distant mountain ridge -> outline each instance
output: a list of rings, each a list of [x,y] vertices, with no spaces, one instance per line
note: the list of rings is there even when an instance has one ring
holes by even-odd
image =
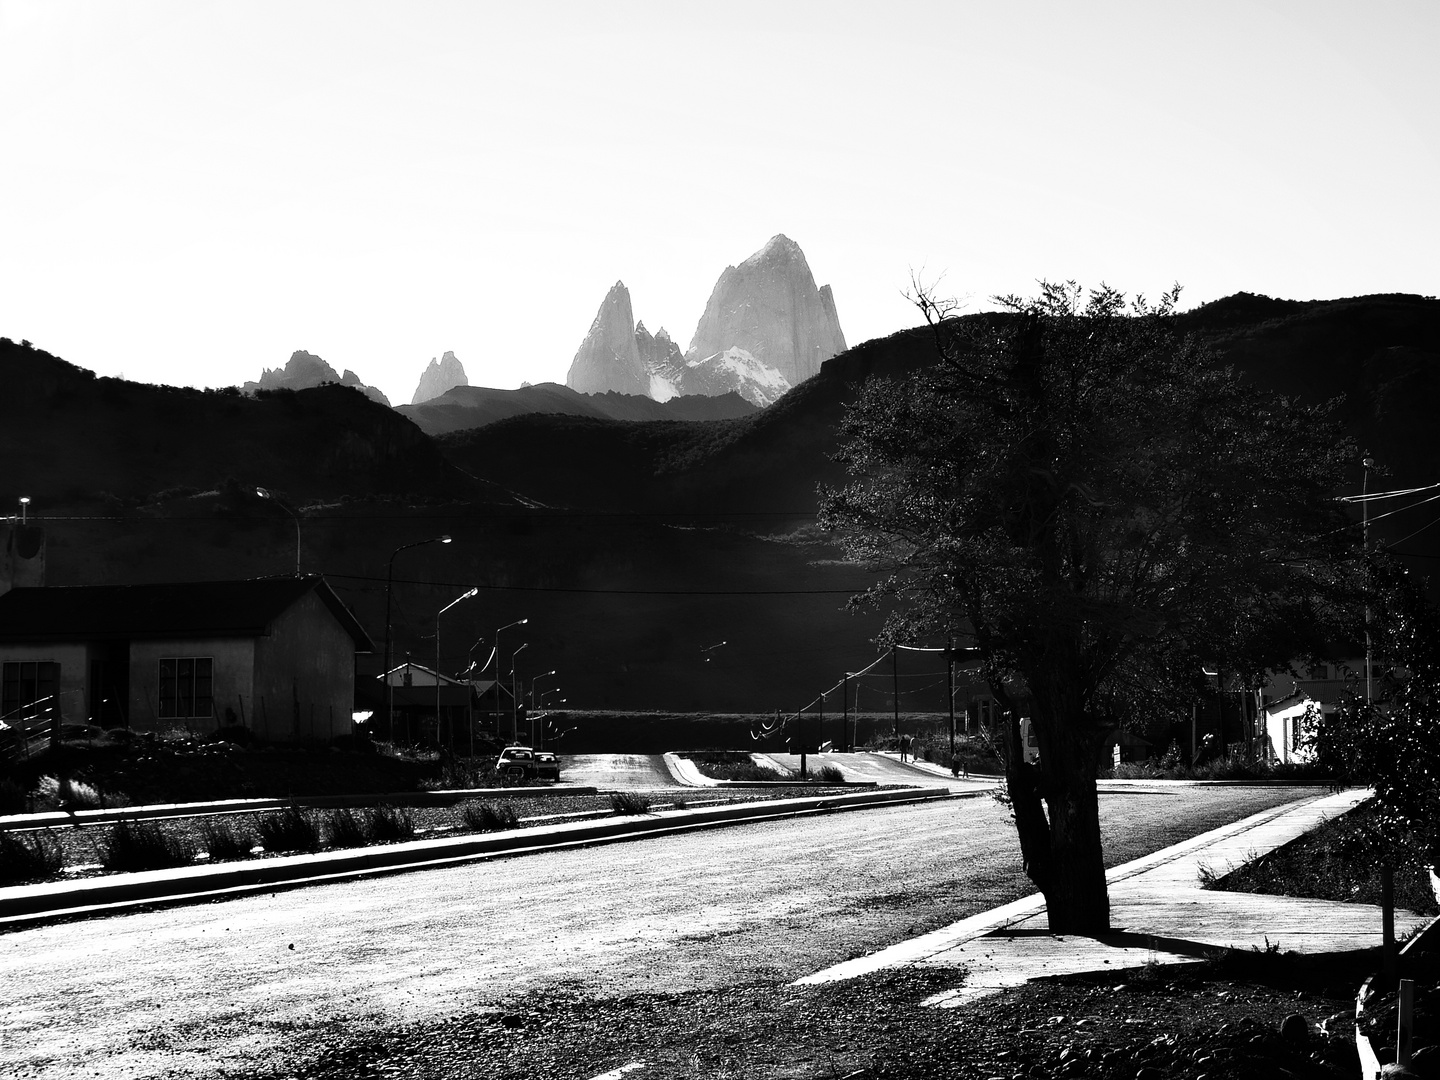
[[[263,369],[259,381],[247,381],[241,387],[242,392],[251,393],[263,389],[269,390],[278,389],[301,390],[332,383],[358,389],[372,400],[384,405],[390,405],[388,398],[379,389],[363,384],[353,371],[346,369],[342,375],[320,357],[303,350],[296,350],[282,369]]]
[[[509,390],[467,386],[455,387],[439,397],[418,405],[400,406],[396,409],[431,436],[481,427],[509,418],[531,414],[560,415],[626,421],[694,421],[731,419],[752,414],[757,407],[734,393],[712,396],[679,397],[661,402],[647,396],[621,394],[614,392],[584,394],[560,384],[547,382]]]
[[[629,291],[621,280],[610,288],[567,373],[567,386],[586,394],[614,390],[626,394],[645,394],[660,402],[681,396],[735,393],[758,406],[770,405],[795,385],[817,373],[824,361],[846,349],[830,286],[817,287],[803,252],[794,241],[780,233],[738,266],[728,266],[715,285],[688,349],[682,354],[663,327],[653,336],[634,316]]]

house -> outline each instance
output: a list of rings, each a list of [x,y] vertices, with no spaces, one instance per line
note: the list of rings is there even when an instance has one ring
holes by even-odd
[[[1311,731],[1314,718],[1332,714],[1343,700],[1352,696],[1364,697],[1364,659],[1352,659],[1339,663],[1322,663],[1304,666],[1300,672],[1293,671],[1273,676],[1265,690],[1260,708],[1266,754],[1269,760],[1277,762],[1303,762],[1313,759],[1313,753],[1304,744],[1304,735]]]
[[[469,681],[446,676],[430,668],[408,660],[378,676],[381,699],[379,713],[382,717],[393,708],[393,731],[388,733],[390,738],[402,737],[407,741],[447,741],[448,746],[465,738],[472,715],[472,688]]]
[[[266,741],[325,740],[352,731],[355,654],[373,652],[373,644],[353,614],[319,575],[215,582],[16,588],[0,596],[0,665],[4,665],[0,718],[42,711],[64,723],[127,727],[143,731],[212,731],[223,725],[242,724]]]

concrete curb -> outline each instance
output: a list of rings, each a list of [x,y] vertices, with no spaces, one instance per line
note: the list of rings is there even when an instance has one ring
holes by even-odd
[[[660,812],[639,816],[549,825],[497,834],[477,834],[372,847],[126,874],[0,889],[0,929],[68,918],[98,915],[141,904],[179,903],[339,881],[376,874],[446,866],[497,857],[661,835],[760,820],[959,797],[940,787],[863,792]]]
[[[1381,975],[1377,971],[1363,982],[1356,995],[1355,1022],[1355,1043],[1360,1062],[1360,1080],[1378,1080],[1381,1074],[1382,1064],[1371,1040],[1364,1032],[1362,1025],[1370,1000],[1375,993],[1374,986]],[[1417,951],[1422,940],[1435,936],[1440,925],[1440,916],[1437,916],[1411,937],[1399,951],[1399,958],[1403,961],[1413,950]],[[1436,888],[1438,898],[1440,898],[1440,888]]]
[[[258,812],[297,806],[316,808],[360,807],[383,804],[397,804],[413,806],[447,806],[466,799],[509,797],[538,797],[556,795],[595,795],[599,790],[593,786],[564,788],[548,785],[543,787],[513,787],[470,789],[453,789],[382,793],[371,795],[315,796],[218,800],[196,803],[154,804],[69,812],[60,811],[0,816],[0,830],[19,830],[101,824],[124,820],[209,816],[219,814]]]

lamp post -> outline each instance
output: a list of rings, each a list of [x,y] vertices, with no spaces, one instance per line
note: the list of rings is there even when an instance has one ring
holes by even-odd
[[[496,630],[494,638],[494,659],[496,671],[495,689],[495,733],[498,739],[500,735],[501,724],[500,703],[499,696],[502,672],[499,666],[499,634],[505,630],[528,623],[528,617],[513,622]]]
[[[512,742],[518,740],[518,713],[519,701],[517,690],[516,669],[515,662],[518,654],[528,647],[528,642],[520,645],[512,654],[511,676],[512,682]]]
[[[441,662],[440,647],[440,617],[446,612],[461,602],[478,594],[478,585],[467,591],[437,612],[435,637],[436,649],[435,678],[435,709],[437,728],[437,745],[440,738],[440,682],[441,678],[440,667]],[[450,749],[453,755],[453,719],[450,728]]]
[[[255,492],[261,498],[274,502],[291,515],[295,522],[296,536],[296,553],[295,576],[299,577],[301,573],[301,533],[298,515],[285,504],[264,487],[256,487]]]
[[[557,669],[552,669],[551,671],[535,676],[532,680],[530,693],[531,703],[532,742],[536,749],[541,749],[540,742],[543,741],[543,730],[540,731],[541,741],[536,740],[535,714],[538,710],[539,706],[537,701],[536,690],[537,683],[542,679],[557,674]]]
[[[26,524],[28,507],[31,501],[29,497],[21,497],[18,500],[20,508],[20,522],[22,525]]]
[[[386,719],[390,737],[394,738],[393,711],[393,683],[391,675],[392,655],[392,636],[391,603],[393,584],[393,566],[396,556],[404,550],[432,543],[450,544],[453,540],[447,533],[440,536],[403,545],[393,551],[388,559],[387,572],[384,671],[382,676],[385,680],[387,689],[387,714]]]

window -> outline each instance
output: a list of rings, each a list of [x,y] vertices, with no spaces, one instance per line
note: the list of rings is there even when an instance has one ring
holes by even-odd
[[[3,663],[3,689],[0,693],[0,718],[8,720],[22,719],[43,713],[55,703],[59,685],[60,664],[53,661],[21,661]]]
[[[213,715],[212,674],[213,660],[209,657],[184,657],[180,658],[162,658],[159,662],[159,714],[161,718],[209,718]]]

